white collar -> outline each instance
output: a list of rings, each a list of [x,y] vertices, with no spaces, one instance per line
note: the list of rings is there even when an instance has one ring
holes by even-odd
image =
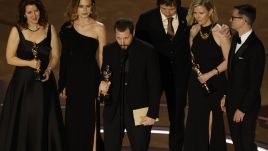
[[[241,43],[242,45],[253,31],[251,28],[250,30],[242,35],[241,35],[240,39],[241,37]]]
[[[161,15],[162,21],[166,21],[168,19],[161,11],[160,9],[160,13]],[[174,19],[177,19],[178,17],[176,12],[173,16],[170,16]]]

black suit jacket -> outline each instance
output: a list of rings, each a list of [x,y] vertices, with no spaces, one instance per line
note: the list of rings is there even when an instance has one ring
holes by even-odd
[[[179,8],[177,13],[179,21],[179,26],[175,35],[174,39],[171,41],[165,32],[162,21],[159,7],[142,14],[139,19],[136,26],[136,37],[137,37],[153,45],[158,53],[160,58],[160,66],[162,77],[167,77],[162,74],[173,74],[175,87],[184,89],[188,81],[187,80],[189,76],[190,67],[189,34],[189,29],[187,26],[186,18],[187,12],[186,8]]]
[[[131,45],[129,47],[129,72],[127,80],[125,86],[127,87],[126,94],[126,98],[125,103],[129,104],[130,110],[144,107],[149,106],[149,109],[147,115],[152,118],[157,118],[159,113],[160,91],[160,84],[159,63],[158,58],[156,54],[153,50],[152,46],[138,39],[134,38]],[[106,45],[103,50],[103,67],[110,65],[112,73],[110,79],[111,83],[109,91],[110,97],[110,104],[105,106],[104,111],[104,115],[106,119],[112,119],[115,113],[119,106],[120,99],[121,70],[120,57],[120,53],[121,49],[117,42]]]
[[[246,41],[245,41],[235,54],[236,43],[232,39],[232,44],[231,49],[229,53],[228,64],[228,76],[227,101],[227,106],[230,112],[234,113],[236,109],[238,109],[245,113],[247,113],[258,110],[260,106],[261,102],[260,89],[262,81],[264,71],[265,61],[265,50],[263,44],[255,34],[256,33],[252,32]],[[233,35],[236,36],[238,35]]]

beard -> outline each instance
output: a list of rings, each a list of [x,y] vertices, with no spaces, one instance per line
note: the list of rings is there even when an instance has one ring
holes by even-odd
[[[122,50],[126,50],[128,47],[128,45],[120,45],[120,46]]]

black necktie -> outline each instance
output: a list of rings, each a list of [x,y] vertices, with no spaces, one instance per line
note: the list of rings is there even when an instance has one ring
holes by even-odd
[[[167,30],[167,34],[171,41],[174,37],[174,29],[172,25],[173,17],[169,17],[168,20]]]

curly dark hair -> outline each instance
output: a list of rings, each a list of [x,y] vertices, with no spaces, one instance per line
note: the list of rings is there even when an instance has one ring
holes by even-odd
[[[181,6],[181,0],[157,0],[157,6],[159,6],[163,4],[169,6],[173,6],[173,5],[177,7],[178,8],[182,7]]]
[[[38,9],[40,12],[40,17],[38,22],[41,26],[45,27],[48,23],[48,18],[45,8],[43,4],[40,0],[21,0],[18,7],[18,19],[17,24],[23,28],[28,28],[28,25],[27,20],[24,15],[25,15],[25,9],[27,5],[35,5]]]

